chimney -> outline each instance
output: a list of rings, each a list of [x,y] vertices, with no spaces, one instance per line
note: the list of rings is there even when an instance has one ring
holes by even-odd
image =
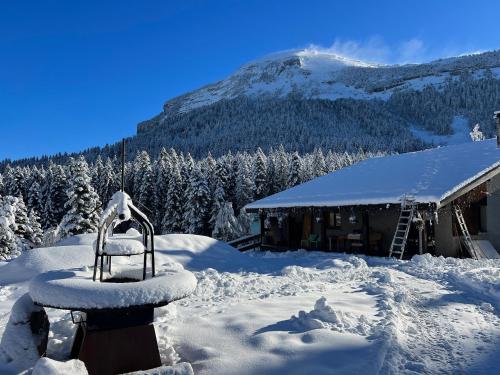
[[[500,111],[495,111],[494,113],[494,117],[496,121],[496,133],[497,147],[500,147]]]

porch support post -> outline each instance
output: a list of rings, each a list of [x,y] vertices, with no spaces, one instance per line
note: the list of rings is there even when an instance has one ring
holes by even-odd
[[[418,229],[419,235],[419,254],[422,255],[423,253],[423,229],[420,225]]]
[[[260,227],[260,244],[262,245],[263,243],[265,227],[265,214],[263,210],[262,209],[259,211]]]
[[[325,218],[326,211],[322,208],[320,208],[320,214],[319,214],[321,219],[320,223],[321,233],[321,250],[325,250],[327,247],[328,242],[326,238],[326,216]]]
[[[371,250],[369,247],[370,243],[369,218],[369,213],[367,209],[366,208],[363,212],[362,219],[363,223],[364,235],[363,234],[365,252],[366,254],[370,254]]]

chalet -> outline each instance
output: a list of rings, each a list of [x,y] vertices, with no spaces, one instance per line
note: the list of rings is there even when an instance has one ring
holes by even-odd
[[[304,248],[331,251],[360,252],[371,255],[406,257],[416,254],[428,252],[435,255],[479,258],[484,257],[499,257],[495,249],[500,249],[500,149],[494,139],[370,159],[326,175],[257,201],[246,206],[247,211],[260,213],[261,247],[275,250]]]

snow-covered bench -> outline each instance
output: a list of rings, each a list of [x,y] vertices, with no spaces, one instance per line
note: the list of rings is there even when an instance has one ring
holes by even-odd
[[[108,271],[111,272],[111,261],[113,256],[128,256],[144,254],[143,279],[146,279],[147,260],[149,254],[151,257],[151,277],[155,276],[154,251],[154,229],[147,216],[134,206],[130,197],[124,191],[120,191],[114,194],[100,220],[97,239],[95,245],[95,259],[93,279],[95,281],[97,274],[97,269],[100,268],[100,281],[103,281],[104,263],[104,259],[107,259]],[[108,237],[108,232],[116,220],[121,221],[129,220],[133,218],[142,226],[142,242],[135,237],[117,235],[112,237]]]
[[[104,244],[102,254],[106,256],[124,256],[139,255],[144,254],[146,248],[141,242],[136,239],[132,238],[123,238],[118,237],[118,238],[108,238]]]

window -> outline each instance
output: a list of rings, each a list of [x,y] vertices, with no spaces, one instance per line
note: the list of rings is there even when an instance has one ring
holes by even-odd
[[[341,216],[340,212],[329,212],[328,219],[328,226],[329,228],[338,229],[341,227]]]

